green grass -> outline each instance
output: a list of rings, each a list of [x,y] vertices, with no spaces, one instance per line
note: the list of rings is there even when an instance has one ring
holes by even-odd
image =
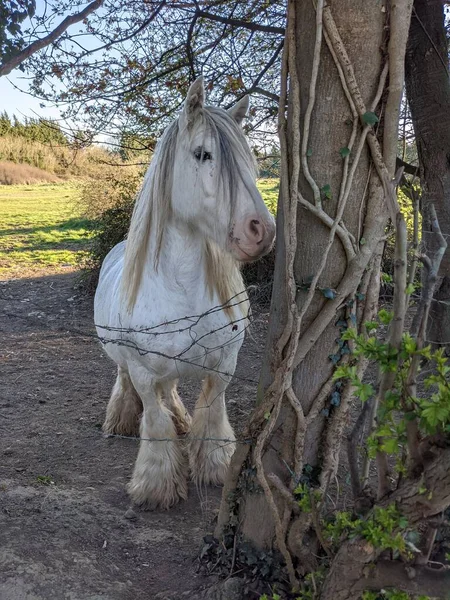
[[[89,241],[92,236],[89,226],[89,222],[81,217],[77,201],[79,193],[76,185],[69,184],[22,185],[0,186],[0,278],[32,275],[46,270],[52,272],[77,265],[86,254]],[[279,183],[277,179],[259,179],[258,187],[266,204],[271,212],[275,215],[277,203]]]
[[[262,197],[270,212],[274,215],[276,214],[277,204],[278,200],[279,186],[279,180],[274,178],[268,179],[260,179],[257,181],[257,185]]]
[[[47,269],[53,271],[62,268],[76,265],[84,254],[91,234],[88,221],[82,218],[76,202],[79,192],[75,185],[67,184],[48,184],[46,185],[26,185],[0,186],[0,277],[16,276],[22,274],[29,274]]]

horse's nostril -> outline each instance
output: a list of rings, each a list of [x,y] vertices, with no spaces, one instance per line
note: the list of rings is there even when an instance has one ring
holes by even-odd
[[[260,223],[259,221],[254,219],[250,221],[250,230],[252,234],[256,237],[260,237],[261,233],[260,226],[259,228]]]

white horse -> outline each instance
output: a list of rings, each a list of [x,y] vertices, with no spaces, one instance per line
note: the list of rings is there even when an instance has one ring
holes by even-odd
[[[254,160],[240,125],[248,109],[248,97],[243,98],[230,111],[204,106],[204,85],[202,77],[191,85],[181,115],[166,131],[158,145],[135,205],[127,240],[115,246],[104,260],[95,299],[95,324],[105,350],[118,366],[118,374],[107,409],[104,432],[135,436],[140,429],[140,448],[128,491],[133,501],[141,506],[167,508],[187,495],[187,465],[177,436],[189,432],[189,465],[193,478],[199,483],[219,484],[223,481],[234,447],[234,434],[227,417],[224,394],[235,368],[248,319],[248,300],[237,263],[258,259],[270,250],[274,239],[275,224],[255,185],[256,173]],[[196,404],[192,421],[177,393],[177,378],[192,375],[203,377],[202,393]]]

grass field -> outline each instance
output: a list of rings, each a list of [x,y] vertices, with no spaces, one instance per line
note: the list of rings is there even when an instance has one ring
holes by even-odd
[[[258,179],[257,184],[258,188],[270,212],[275,216],[277,207],[279,187],[279,179]]]
[[[60,271],[77,265],[86,253],[91,234],[88,221],[80,216],[80,210],[77,200],[79,192],[74,184],[59,184],[23,185],[0,186],[0,279],[31,276],[36,273]],[[257,184],[270,211],[275,214],[278,195],[278,179],[260,179]]]
[[[86,220],[80,217],[80,210],[75,203],[79,192],[73,184],[48,184],[46,185],[26,185],[0,186],[0,279],[29,276],[39,271],[48,270],[52,272],[75,266],[85,252],[91,234]]]

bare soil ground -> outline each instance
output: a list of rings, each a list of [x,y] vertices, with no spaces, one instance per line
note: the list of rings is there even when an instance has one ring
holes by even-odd
[[[82,296],[76,287],[77,273],[66,273],[0,282],[0,600],[115,600],[189,597],[194,599],[210,581],[197,574],[197,555],[204,535],[211,531],[222,491],[218,488],[197,489],[191,484],[189,500],[166,512],[135,511],[136,518],[131,520],[124,516],[130,505],[125,489],[137,452],[137,442],[131,439],[105,438],[100,430],[115,374],[114,366],[102,351],[94,333],[92,315],[92,298]],[[260,313],[241,352],[235,379],[227,392],[230,420],[238,432],[253,406],[267,317]],[[193,407],[197,385],[188,384],[180,389],[188,408]]]

